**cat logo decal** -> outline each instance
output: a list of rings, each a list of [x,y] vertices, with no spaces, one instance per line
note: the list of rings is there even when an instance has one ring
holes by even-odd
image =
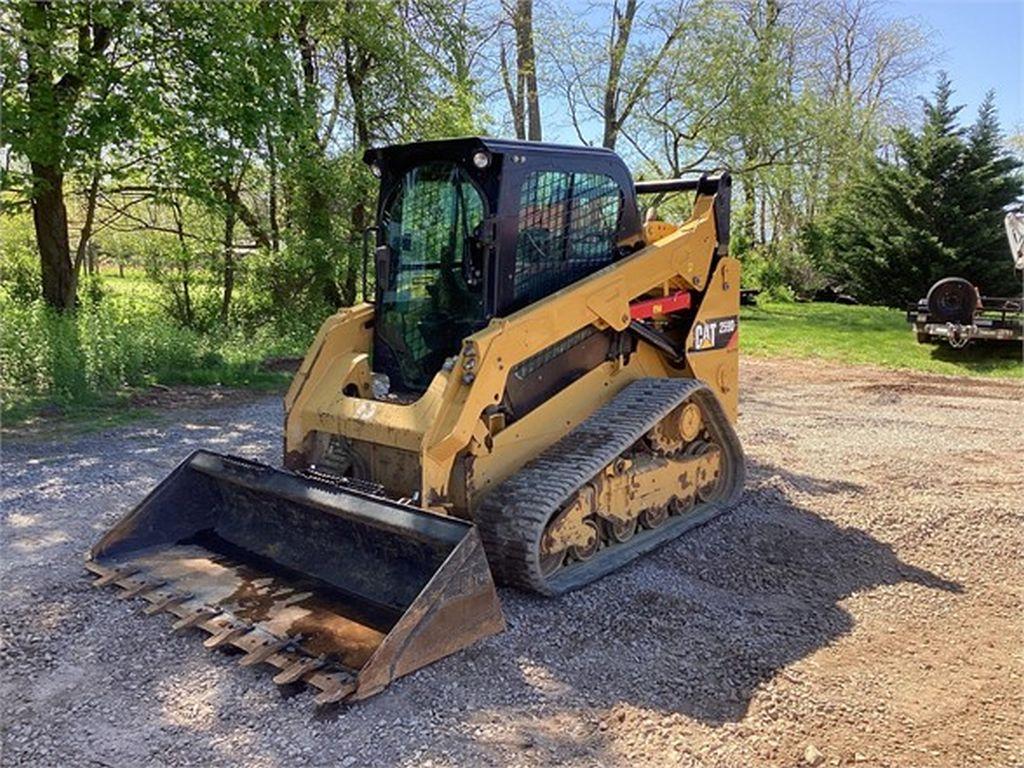
[[[738,316],[733,316],[708,320],[695,323],[692,330],[690,352],[698,352],[735,347],[738,340]]]

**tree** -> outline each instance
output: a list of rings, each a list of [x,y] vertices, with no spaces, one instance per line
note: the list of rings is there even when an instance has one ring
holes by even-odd
[[[600,121],[600,145],[610,149],[614,148],[665,59],[678,43],[683,31],[698,15],[689,13],[687,0],[645,4],[635,0],[614,0],[604,28],[583,16],[549,42],[550,52],[567,105],[570,119],[579,139],[585,143],[593,143],[588,134],[587,123],[595,117]],[[580,45],[579,41],[602,38],[606,40],[604,45]]]
[[[514,84],[509,63],[506,42],[502,39],[499,43],[499,59],[501,79],[509,106],[516,138],[534,141],[542,141],[541,118],[533,19],[533,0],[505,0],[503,7],[507,22],[513,29],[515,56]]]
[[[735,253],[763,251],[774,264],[797,254],[799,233],[831,207],[833,197],[877,146],[885,128],[902,116],[910,84],[925,62],[923,37],[913,22],[889,17],[875,0],[837,0],[832,4],[801,0],[617,0],[607,18],[596,12],[580,17],[543,47],[546,79],[564,91],[570,121],[581,141],[614,147],[643,172],[665,177],[728,167],[736,180]],[[607,40],[605,45],[580,46],[573,42],[583,37]],[[544,29],[557,28],[556,19],[544,19]],[[804,262],[800,273],[813,273]]]
[[[293,34],[300,64],[297,89],[306,122],[293,139],[289,172],[294,226],[293,239],[306,254],[327,303],[337,307],[357,301],[364,230],[371,224],[369,213],[375,182],[361,159],[370,144],[399,142],[462,133],[472,129],[472,84],[469,71],[471,53],[465,42],[474,35],[464,5],[454,18],[452,4],[433,0],[404,3],[383,2],[367,3],[350,1],[337,5],[311,2],[300,4]]]
[[[222,217],[221,285],[220,322],[225,325],[229,319],[236,277],[237,223],[250,235],[252,247],[270,249],[273,242],[265,224],[247,202],[244,192],[260,153],[264,150],[267,132],[281,133],[294,124],[298,106],[289,100],[286,84],[292,69],[280,36],[287,22],[286,8],[251,2],[216,4],[180,1],[165,7],[161,16],[166,33],[157,44],[161,55],[156,57],[156,68],[161,84],[161,109],[154,119],[162,151],[155,155],[151,174],[163,190],[178,190]]]
[[[24,0],[3,10],[3,26],[12,38],[4,45],[2,110],[4,114],[2,142],[28,161],[27,196],[31,206],[41,266],[43,299],[60,311],[75,306],[78,276],[89,235],[99,181],[98,164],[104,146],[128,141],[133,134],[132,111],[147,101],[145,56],[137,47],[149,37],[137,28],[145,19],[136,3],[56,3]],[[64,182],[69,172],[89,175],[90,203],[86,224],[72,260]],[[14,174],[4,173],[5,190],[19,186]]]
[[[960,107],[952,105],[952,85],[944,73],[939,78],[932,100],[923,102],[923,127],[917,132],[902,128],[895,133],[894,159],[873,159],[863,176],[844,197],[826,228],[825,247],[828,267],[864,300],[899,306],[918,299],[939,278],[954,275],[970,279],[990,292],[1011,291],[1015,283],[1011,263],[996,243],[1001,240],[1002,208],[1014,202],[1024,191],[1018,169],[1021,165],[1000,148],[1000,130],[991,98],[982,105],[976,123],[967,131],[957,124]]]
[[[1012,295],[1020,292],[1020,282],[1009,267],[1008,248],[1003,228],[1004,208],[1019,201],[1022,190],[1022,179],[1018,172],[1023,164],[1005,148],[994,100],[994,93],[990,91],[979,108],[977,119],[968,131],[966,160],[964,174],[965,188],[976,203],[971,221],[976,234],[961,245],[964,260],[976,266],[975,280],[987,293],[999,295]]]
[[[640,93],[630,125],[620,125],[619,133],[628,145],[628,149],[642,157],[645,169],[662,178],[678,177],[688,172],[713,168],[723,164],[723,149],[738,129],[728,118],[726,105],[739,99],[741,73],[745,66],[742,35],[736,17],[707,0],[688,7],[676,44],[664,52],[645,89]]]

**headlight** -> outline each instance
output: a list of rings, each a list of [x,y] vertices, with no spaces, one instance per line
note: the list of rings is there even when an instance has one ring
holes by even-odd
[[[490,157],[488,153],[483,151],[477,151],[472,157],[473,164],[479,169],[485,169],[490,163]]]
[[[374,177],[378,178],[378,179],[382,177],[382,172],[380,166],[376,163],[370,163],[370,170]]]

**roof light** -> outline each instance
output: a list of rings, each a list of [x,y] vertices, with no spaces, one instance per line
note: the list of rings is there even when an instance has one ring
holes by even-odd
[[[483,151],[477,151],[472,157],[473,164],[479,169],[485,169],[490,163],[490,157],[488,153]]]

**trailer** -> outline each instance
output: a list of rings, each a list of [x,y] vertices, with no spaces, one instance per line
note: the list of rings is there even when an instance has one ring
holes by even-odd
[[[932,285],[927,295],[907,308],[907,321],[913,325],[918,343],[948,342],[952,348],[962,348],[975,340],[1021,343],[1024,339],[1024,297],[983,297],[977,287],[967,280],[959,277],[946,277]],[[1024,211],[1007,212],[1004,222],[1015,269],[1020,273],[1024,266]]]
[[[944,283],[955,280],[964,283],[976,298],[974,303],[956,312],[944,308],[937,302],[930,302],[929,298],[922,299],[907,309],[907,320],[913,325],[917,341],[921,343],[948,342],[953,348],[962,348],[974,340],[1023,342],[1024,338],[1024,315],[1021,298],[980,296],[972,284],[960,278],[947,278],[935,284],[929,292],[929,297],[934,297],[937,288],[944,292]]]

